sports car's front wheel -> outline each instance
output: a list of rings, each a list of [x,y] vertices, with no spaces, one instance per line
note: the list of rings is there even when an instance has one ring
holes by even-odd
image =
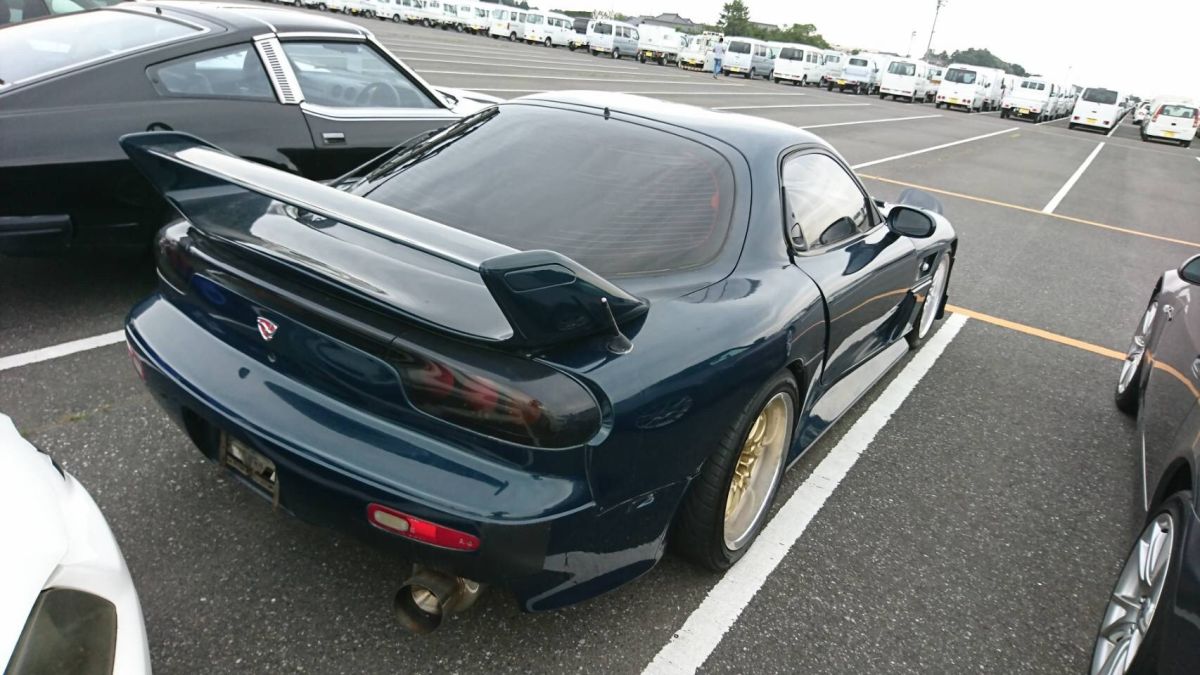
[[[798,387],[790,373],[785,372],[776,376],[749,404],[723,437],[694,480],[680,508],[672,543],[680,553],[700,566],[716,571],[726,570],[743,555],[762,529],[783,474],[799,401]]]
[[[921,344],[930,333],[944,300],[949,278],[949,260],[947,254],[943,254],[939,259],[933,274],[931,284],[927,291],[925,300],[922,304],[919,315],[916,320],[913,328],[906,337],[911,347],[915,348]]]

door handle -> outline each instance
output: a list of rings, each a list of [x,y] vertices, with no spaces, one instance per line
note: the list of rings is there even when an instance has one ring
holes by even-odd
[[[336,144],[345,143],[345,134],[342,132],[323,132],[322,137],[323,141],[328,144]]]

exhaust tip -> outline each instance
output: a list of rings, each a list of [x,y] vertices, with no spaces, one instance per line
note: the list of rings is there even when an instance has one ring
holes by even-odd
[[[445,617],[465,610],[475,603],[485,586],[473,581],[434,570],[417,567],[411,577],[404,582],[396,594],[393,605],[398,622],[404,629],[416,634],[426,634],[438,629]]]

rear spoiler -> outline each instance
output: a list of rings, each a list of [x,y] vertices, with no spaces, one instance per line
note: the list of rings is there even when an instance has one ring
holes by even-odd
[[[418,322],[469,338],[523,347],[547,346],[593,334],[618,332],[617,325],[646,313],[649,302],[632,295],[569,258],[549,250],[522,251],[422,217],[273,168],[233,156],[199,138],[179,132],[148,132],[125,135],[120,140],[122,148],[154,187],[197,229],[209,236],[314,275],[357,294],[367,290],[379,300]],[[452,306],[464,298],[471,300],[487,294],[508,326],[474,320],[454,321],[454,314],[470,314],[472,306]],[[373,277],[359,269],[357,253],[377,260],[386,243],[406,253],[381,272],[376,264]],[[338,236],[335,225],[350,228],[373,236]],[[423,291],[415,295],[408,287],[416,285]]]

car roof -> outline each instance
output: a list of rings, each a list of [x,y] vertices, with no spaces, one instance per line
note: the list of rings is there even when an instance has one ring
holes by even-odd
[[[138,9],[142,11],[155,12],[161,9],[165,16],[173,14],[179,17],[198,17],[222,26],[231,31],[245,31],[256,35],[261,33],[318,32],[334,34],[343,34],[349,37],[362,37],[369,35],[368,31],[352,23],[316,13],[297,11],[289,8],[231,3],[166,0],[152,0],[133,3],[122,3],[105,9],[110,10]]]
[[[714,111],[691,105],[669,102],[642,96],[596,91],[558,91],[529,95],[511,100],[510,103],[541,102],[586,107],[645,118],[700,133],[722,141],[745,153],[764,151],[777,152],[784,148],[802,144],[815,144],[830,148],[827,143],[814,134],[784,123],[748,115]]]

